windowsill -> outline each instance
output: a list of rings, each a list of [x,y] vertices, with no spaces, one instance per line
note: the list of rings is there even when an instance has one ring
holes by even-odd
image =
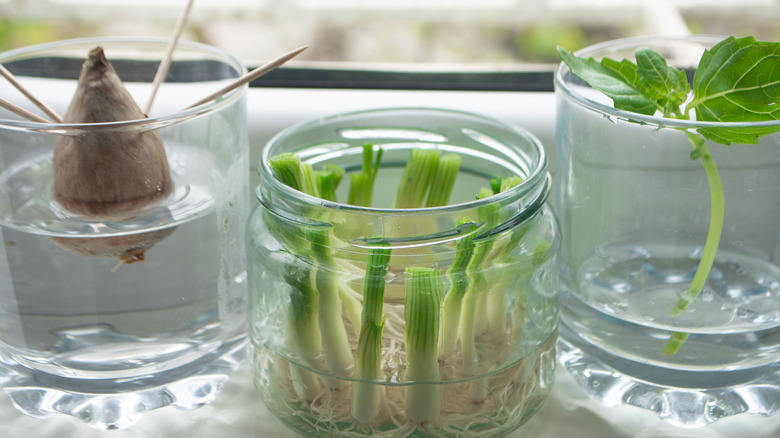
[[[257,394],[252,383],[251,365],[247,363],[227,381],[224,388],[211,404],[189,411],[169,407],[149,412],[137,423],[125,430],[100,431],[81,424],[77,420],[63,416],[53,416],[43,420],[25,416],[14,409],[5,394],[0,394],[0,437],[111,438],[204,438],[208,437],[239,438],[294,438],[299,436],[270,413]],[[739,415],[723,419],[699,429],[682,429],[660,420],[654,412],[629,406],[608,407],[591,400],[566,371],[558,367],[555,384],[540,410],[524,425],[509,434],[510,438],[534,437],[543,438],[576,437],[596,438],[669,437],[737,437],[765,438],[776,437],[780,428],[780,416],[768,417],[752,415]]]

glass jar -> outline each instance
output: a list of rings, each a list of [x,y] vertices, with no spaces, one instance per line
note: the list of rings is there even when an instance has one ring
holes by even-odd
[[[721,144],[705,141],[709,157],[692,156],[698,131],[715,128],[780,130],[780,122],[701,122],[642,115],[615,109],[609,100],[561,65],[556,74],[557,118],[556,176],[554,202],[562,230],[561,361],[592,397],[608,405],[629,404],[654,411],[672,423],[693,428],[739,413],[773,414],[780,406],[780,215],[780,133],[763,136],[757,144]],[[612,41],[578,51],[580,57],[633,59],[636,48],[650,48],[663,55],[670,64],[691,74],[705,51],[723,38],[697,36],[684,38],[636,38]],[[672,315],[681,294],[701,280],[700,295],[680,314]],[[666,349],[675,333],[689,335],[676,352]],[[712,256],[712,270],[700,268],[702,260]],[[720,243],[704,245],[714,236]]]
[[[147,411],[168,406],[192,409],[212,401],[233,371],[243,362],[248,345],[245,247],[243,236],[250,198],[245,86],[227,93],[220,99],[185,109],[246,72],[240,61],[213,47],[182,41],[176,46],[167,80],[162,83],[148,118],[139,109],[147,105],[157,67],[168,46],[168,39],[126,38],[97,38],[56,42],[0,53],[0,62],[37,97],[64,118],[70,105],[98,105],[95,118],[73,117],[74,123],[32,122],[0,109],[0,381],[17,409],[37,418],[59,413],[72,416],[98,429],[128,428]],[[93,65],[87,85],[113,83],[100,62],[98,45],[130,94],[120,106],[102,84],[96,99],[74,99],[81,65]],[[3,83],[0,97],[40,114],[18,91]],[[120,108],[132,108],[132,100],[138,107],[131,119],[106,120]]]
[[[501,436],[521,425],[538,409],[550,389],[554,376],[558,313],[558,233],[553,215],[545,203],[550,187],[546,156],[541,144],[527,132],[480,116],[436,109],[389,109],[338,115],[293,126],[274,137],[265,148],[260,163],[261,182],[256,191],[259,204],[248,222],[249,275],[255,384],[268,409],[290,427],[308,436],[346,435],[410,436],[437,435]],[[334,163],[346,170],[345,180],[360,170],[366,143],[383,154],[379,165],[372,208],[314,198],[276,180],[268,160],[282,153],[294,153],[317,169]],[[415,148],[457,154],[463,159],[449,206],[396,209],[390,205],[410,154]],[[481,187],[490,187],[490,178],[506,178],[516,174],[524,179],[519,185],[486,198],[474,200]],[[428,273],[430,295],[424,295],[420,271]],[[344,200],[346,187],[336,192]]]

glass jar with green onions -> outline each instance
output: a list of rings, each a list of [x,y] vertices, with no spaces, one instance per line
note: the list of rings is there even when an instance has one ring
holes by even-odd
[[[538,140],[523,130],[478,115],[443,110],[403,108],[337,115],[291,127],[277,135],[264,149],[259,166],[261,181],[256,193],[259,204],[248,223],[249,273],[255,384],[266,405],[281,421],[306,436],[387,436],[500,436],[518,427],[539,409],[553,383],[558,322],[558,229],[546,202],[550,183],[545,152]]]

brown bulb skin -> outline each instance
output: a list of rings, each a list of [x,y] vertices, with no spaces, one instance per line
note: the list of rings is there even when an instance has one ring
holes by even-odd
[[[93,220],[120,220],[132,217],[140,209],[167,196],[172,190],[170,171],[162,139],[155,130],[144,130],[138,126],[126,127],[103,127],[98,126],[60,136],[54,141],[52,198],[66,211]],[[64,123],[99,123],[138,120],[146,117],[135,102],[106,58],[101,47],[96,47],[89,54],[82,67],[76,92],[64,117]],[[171,233],[171,229],[133,235],[101,238],[54,238],[58,245],[76,254],[103,257],[116,257],[128,262],[143,260],[143,252]]]

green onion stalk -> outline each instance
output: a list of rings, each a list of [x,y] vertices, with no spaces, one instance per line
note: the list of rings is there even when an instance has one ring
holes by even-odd
[[[435,175],[430,185],[430,189],[425,202],[425,207],[435,207],[447,205],[451,196],[458,173],[461,165],[462,159],[458,154],[452,153],[448,153],[441,157],[437,163]]]
[[[347,202],[349,205],[371,207],[373,202],[373,194],[375,181],[380,166],[383,153],[383,149],[379,146],[374,154],[375,145],[372,143],[367,143],[362,146],[362,164],[360,172],[357,172],[350,175],[350,183]],[[361,305],[355,294],[351,294],[352,290],[347,285],[342,285],[339,290],[341,300],[342,300],[347,317],[351,323],[355,336],[359,338],[362,328],[361,309]],[[361,224],[355,224],[357,227]]]
[[[310,248],[296,248],[297,256],[316,260],[317,265],[309,274],[316,286],[307,297],[317,296],[317,312],[301,311],[299,306],[291,306],[292,327],[306,327],[311,330],[319,325],[319,332],[295,330],[295,345],[306,345],[312,337],[320,337],[322,345],[321,352],[324,356],[325,369],[339,376],[349,376],[354,366],[354,362],[343,322],[339,294],[339,284],[332,268],[334,263],[330,244],[329,229],[307,228],[304,232],[310,244]],[[317,174],[309,163],[302,163],[296,154],[283,153],[268,161],[277,179],[293,188],[313,196],[320,196],[320,184],[329,179],[325,184],[335,186],[341,178],[342,173],[332,169],[328,172]],[[293,291],[303,290],[299,281],[297,289],[293,286]],[[334,386],[336,382],[328,382]]]
[[[291,153],[283,153],[269,159],[269,164],[276,178],[286,185],[297,190],[301,190],[302,185],[301,164],[300,158],[297,154]]]
[[[294,349],[302,364],[316,369],[322,367],[322,341],[318,319],[319,307],[319,294],[311,285],[311,270],[307,268],[300,269],[293,265],[286,267],[284,275],[286,281],[290,288],[290,311],[288,315],[290,322],[290,327],[294,340]],[[321,393],[322,385],[315,374],[293,364],[290,368],[294,389],[301,399],[311,402]]]
[[[494,295],[491,291],[496,290],[493,286],[493,279],[488,280],[488,273],[495,272],[496,254],[496,237],[489,237],[479,244],[483,248],[479,251],[484,251],[479,269],[475,266],[471,275],[473,275],[479,283],[483,285],[479,292],[476,307],[476,318],[473,333],[475,337],[484,334],[488,329],[490,321],[487,320],[490,296]],[[492,204],[478,209],[478,219],[483,223],[486,230],[493,230],[499,223],[500,205],[496,204]],[[483,188],[477,196],[477,199],[483,199],[490,196],[495,193],[492,189]]]
[[[440,272],[436,269],[423,267],[408,267],[405,271],[405,303],[404,314],[406,322],[404,329],[404,340],[406,351],[406,385],[405,408],[407,418],[414,423],[421,424],[431,420],[440,412],[438,347],[438,337],[443,284]]]
[[[483,272],[485,268],[484,264],[493,247],[495,237],[487,236],[478,242],[474,242],[474,253],[466,269],[468,285],[463,299],[459,333],[463,371],[465,375],[470,376],[476,374],[479,358],[476,348],[476,338],[479,334],[477,319],[484,319],[488,286]],[[483,229],[489,232],[497,225],[500,206],[496,204],[488,204],[478,209],[478,217]],[[481,402],[487,395],[485,384],[481,379],[474,382],[472,397],[474,401]],[[492,190],[486,188],[481,190],[477,198],[482,199],[492,195]]]
[[[425,197],[433,181],[436,174],[440,157],[440,151],[437,149],[413,149],[410,153],[410,157],[405,167],[392,208],[419,208],[424,205]]]
[[[320,195],[321,198],[333,202],[337,202],[336,190],[344,175],[344,171],[341,167],[334,165],[326,165],[322,171],[317,171],[315,172],[317,184]]]
[[[443,206],[448,205],[462,161],[459,155],[452,153],[441,156],[438,149],[412,150],[393,204],[398,208],[410,208]],[[475,227],[472,220],[466,217],[457,222],[458,229],[466,234],[457,243],[455,259],[447,274],[450,284],[450,289],[446,306],[450,310],[443,315],[443,329],[440,335],[439,344],[446,355],[451,354],[455,347],[460,311],[460,305],[466,286],[465,269],[472,252],[472,232]]]
[[[513,286],[517,291],[515,297],[515,314],[527,316],[526,304],[529,296],[530,286],[529,282],[532,276],[549,258],[549,251],[552,244],[548,241],[538,241],[530,255],[522,255],[522,261],[515,264],[518,275]],[[513,339],[523,336],[523,328],[526,324],[516,324],[516,328],[512,333]],[[502,337],[507,333],[502,332]],[[501,313],[506,314],[506,310]]]
[[[307,163],[301,163],[300,167],[301,179],[301,191],[316,197],[321,197],[320,193],[319,186],[316,175],[311,164]]]
[[[315,276],[316,287],[319,294],[319,319],[326,369],[338,376],[347,377],[351,375],[354,367],[354,361],[342,315],[342,307],[339,295],[339,284],[337,274],[334,270],[335,262],[328,229],[311,229],[307,234],[311,243],[313,254],[318,263]]]
[[[368,207],[372,206],[373,188],[380,164],[383,151],[381,147],[377,149],[376,157],[374,157],[374,145],[371,143],[363,144],[362,163],[361,171],[350,175],[350,185],[347,203],[351,205]]]
[[[363,291],[363,302],[362,323],[358,340],[355,380],[353,386],[352,415],[355,420],[362,424],[367,424],[374,420],[379,411],[381,394],[381,386],[374,382],[381,380],[382,334],[385,322],[383,311],[385,283],[385,278],[390,259],[391,249],[382,247],[374,247],[369,249]]]
[[[475,337],[482,333],[485,324],[484,319],[487,306],[487,284],[485,276],[486,262],[489,258],[496,238],[487,234],[498,224],[500,205],[494,204],[489,204],[479,208],[477,213],[482,231],[480,238],[474,245],[474,254],[467,267],[468,287],[465,296],[464,308],[460,325],[459,336],[463,352],[464,368],[468,374],[473,374],[478,360],[475,348]],[[492,190],[484,188],[477,194],[477,199],[483,199],[492,195]]]
[[[350,323],[351,327],[355,337],[359,337],[360,333],[362,318],[361,320],[362,305],[359,298],[359,294],[354,291],[351,286],[341,279],[340,280],[338,290],[338,295],[343,307],[344,315]],[[345,266],[345,264],[341,264],[340,266]]]
[[[474,231],[478,228],[469,217],[463,217],[458,222],[458,228],[464,235],[456,242],[456,253],[453,261],[446,273],[449,285],[443,301],[439,337],[439,358],[443,360],[454,353],[458,336],[458,328],[460,323],[463,299],[469,286],[467,268],[473,254],[473,243]]]
[[[285,249],[294,257],[300,260],[300,263],[291,263],[285,267],[284,278],[290,288],[290,308],[288,318],[293,339],[294,350],[304,366],[309,366],[315,369],[324,369],[323,356],[322,333],[320,329],[320,294],[314,286],[316,271],[311,261],[311,246],[306,232],[298,227],[277,221],[276,232],[282,234],[294,248]],[[317,175],[309,164],[302,163],[297,154],[283,153],[268,161],[277,179],[295,189],[317,197],[320,193],[318,183],[327,179]],[[294,389],[301,399],[311,402],[321,394],[322,386],[316,374],[293,364],[290,368]],[[338,172],[331,172],[329,178],[337,176]]]
[[[312,285],[312,272],[311,263],[305,260],[304,255],[310,252],[310,246],[306,246],[307,242],[300,229],[277,220],[275,231],[285,236],[286,240],[297,247],[289,250],[293,257],[300,258],[301,263],[291,263],[285,267],[284,278],[290,289],[290,309],[288,314],[295,352],[303,364],[316,369],[322,369],[322,339],[319,323],[319,293]],[[298,155],[290,153],[284,153],[270,159],[269,164],[276,177],[285,184],[297,190],[308,190],[309,194],[316,193],[314,180],[304,182],[304,178],[314,178],[310,166],[303,166]],[[321,393],[321,385],[316,375],[293,364],[290,369],[293,380],[293,385],[296,392],[302,399],[311,402]]]
[[[513,231],[495,258],[496,262],[493,269],[487,272],[498,272],[497,278],[490,278],[490,291],[487,295],[486,324],[486,331],[491,338],[496,339],[506,336],[507,312],[507,292],[510,282],[516,280],[516,276],[509,276],[505,274],[508,268],[499,268],[499,266],[507,266],[516,263],[512,254],[526,233],[528,228],[524,226],[520,226]],[[515,175],[500,180],[498,187],[498,192],[504,192],[524,182],[522,177]]]
[[[406,391],[406,406],[407,418],[416,423],[422,423],[431,419],[438,413],[440,401],[437,384],[414,383],[420,381],[437,381],[439,377],[438,366],[439,323],[443,284],[440,272],[431,268],[411,267],[405,270],[405,313],[404,339],[407,351],[407,369],[406,380],[410,383]],[[415,149],[411,151],[393,203],[393,208],[414,208],[443,206],[448,205],[461,164],[461,157],[453,153],[442,155],[438,149]]]
[[[463,160],[454,152],[441,156],[438,149],[412,150],[394,201],[395,208],[410,208],[443,206],[448,204]],[[466,217],[457,222],[458,229],[466,234],[457,243],[455,259],[447,274],[450,284],[446,306],[450,310],[442,316],[443,326],[438,343],[441,347],[440,356],[452,354],[456,345],[458,323],[460,318],[460,306],[466,286],[465,268],[472,253],[472,231],[476,227],[471,219]]]
[[[382,378],[381,371],[382,341],[382,334],[386,320],[383,319],[377,323],[368,320],[361,328],[358,343],[356,370],[356,379],[353,383],[352,392],[352,405],[351,416],[360,424],[369,424],[374,421],[380,410],[383,388],[379,382]]]

